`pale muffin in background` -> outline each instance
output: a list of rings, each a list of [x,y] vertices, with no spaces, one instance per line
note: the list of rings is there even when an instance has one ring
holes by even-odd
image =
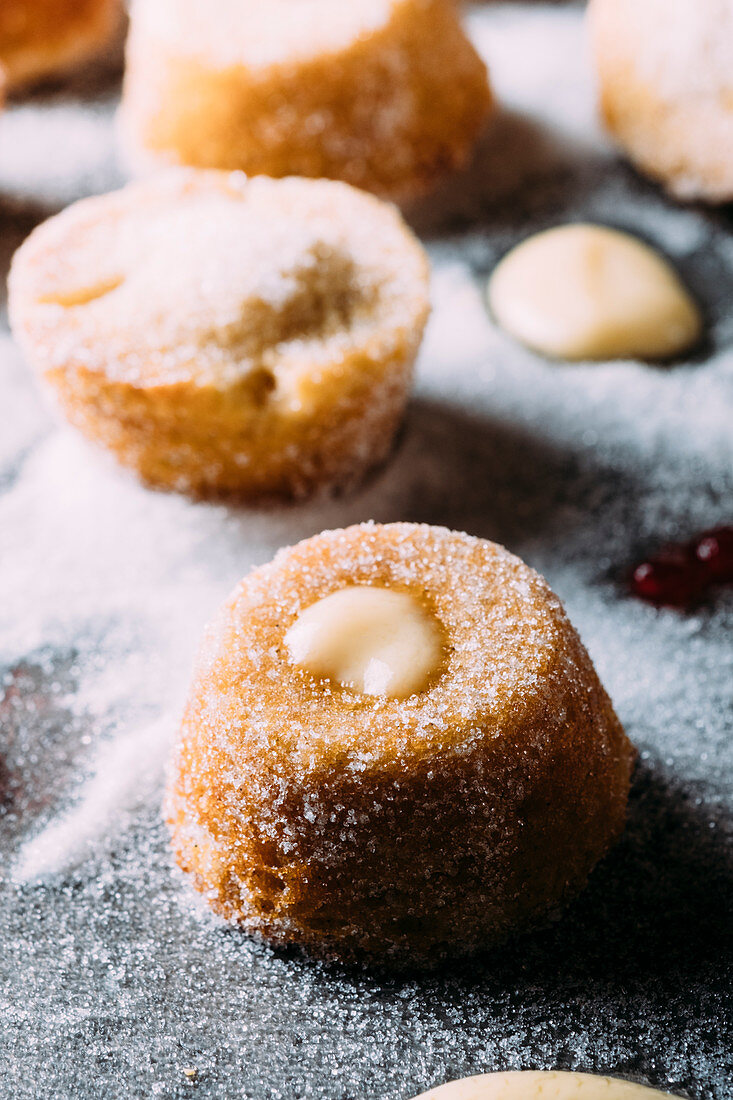
[[[733,200],[733,5],[727,0],[590,0],[588,15],[599,85],[601,112],[609,130],[639,170],[660,181],[676,198],[720,203]]]

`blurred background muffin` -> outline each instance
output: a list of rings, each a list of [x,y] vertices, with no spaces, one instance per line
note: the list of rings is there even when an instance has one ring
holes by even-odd
[[[13,90],[65,72],[74,66],[99,54],[111,43],[122,24],[122,0],[13,0],[3,0],[0,4],[0,68],[4,70],[8,90]]]
[[[249,174],[321,176],[336,178],[388,197],[402,199],[425,190],[438,175],[465,162],[490,110],[491,98],[485,65],[465,34],[451,0],[316,0],[295,5],[284,0],[216,0],[203,6],[199,0],[137,0],[133,3],[121,121],[122,141],[132,167],[143,168],[163,162],[245,171]]]
[[[600,87],[601,109],[606,125],[633,162],[645,173],[662,182],[677,198],[722,202],[733,200],[733,4],[724,0],[591,0],[589,7],[590,26]]]

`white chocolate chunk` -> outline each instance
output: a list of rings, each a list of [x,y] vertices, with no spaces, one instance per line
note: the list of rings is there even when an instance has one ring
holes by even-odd
[[[333,680],[344,686],[370,695],[402,699],[422,690],[440,669],[442,662],[442,632],[435,618],[409,593],[376,586],[350,586],[321,599],[303,611],[284,637],[292,662],[317,677]]]
[[[646,244],[627,234],[601,226],[577,224],[554,228],[529,238],[510,252],[496,268],[488,284],[489,307],[497,323],[519,341],[548,356],[572,360],[630,358],[657,360],[668,358],[686,350],[700,337],[702,321],[699,309],[669,264]]]
[[[655,1100],[668,1094],[627,1081],[586,1074],[565,1072],[518,1071],[479,1075],[448,1083],[423,1094],[415,1100]]]

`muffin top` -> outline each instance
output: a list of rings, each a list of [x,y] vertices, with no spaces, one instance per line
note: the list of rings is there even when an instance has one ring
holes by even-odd
[[[385,26],[395,11],[407,6],[416,6],[414,0],[318,0],[219,0],[203,5],[198,0],[134,0],[133,21],[144,26],[147,34],[154,38],[159,36],[183,55],[205,56],[210,62],[223,65],[240,64],[252,69],[266,68],[286,62],[297,62],[341,51]],[[418,6],[425,6],[425,0],[418,0]]]
[[[493,744],[500,751],[532,753],[541,745],[565,734],[567,705],[584,711],[593,690],[606,699],[589,659],[556,597],[539,575],[499,545],[439,527],[400,523],[387,525],[366,524],[322,534],[279,552],[273,560],[244,579],[211,625],[203,643],[186,722],[208,733],[240,763],[277,757],[298,771],[315,772],[335,766],[364,771],[375,767],[412,768],[416,761],[456,754],[467,757]],[[406,593],[421,603],[442,632],[443,648],[439,672],[424,689],[403,698],[378,697],[317,676],[294,661],[287,634],[309,606],[349,586],[379,586]],[[585,719],[609,752],[618,735],[618,726],[609,705],[606,713],[590,708]]]
[[[395,209],[346,185],[326,180],[250,178],[241,174],[179,169],[101,197],[83,200],[35,230],[16,255],[10,277],[11,317],[20,336],[32,344],[35,360],[46,371],[73,365],[142,387],[182,383],[234,385],[261,369],[272,374],[280,393],[297,401],[298,376],[331,371],[352,352],[375,358],[387,357],[410,329],[423,324],[427,313],[427,259]]]

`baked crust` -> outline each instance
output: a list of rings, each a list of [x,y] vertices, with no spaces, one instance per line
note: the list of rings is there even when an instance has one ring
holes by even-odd
[[[122,22],[121,0],[12,0],[3,0],[0,4],[0,65],[5,70],[8,90],[12,90],[65,71],[97,54],[109,44]]]
[[[409,394],[413,365],[428,312],[426,255],[394,209],[341,183],[298,179],[276,180],[193,170],[175,170],[116,193],[82,201],[37,229],[15,255],[9,283],[11,323],[28,359],[52,387],[68,419],[151,485],[201,495],[232,494],[248,499],[297,496],[350,484],[387,455]]]
[[[485,66],[464,33],[453,5],[447,0],[348,0],[322,0],[299,7],[283,0],[216,0],[204,6],[197,0],[137,0],[132,9],[121,120],[122,142],[132,168],[143,169],[165,162],[244,171],[250,174],[336,178],[391,199],[405,199],[425,190],[444,171],[464,164],[492,104]]]
[[[215,911],[273,944],[299,943],[323,955],[408,959],[426,962],[492,945],[536,922],[580,890],[590,870],[623,829],[633,753],[583,646],[555,596],[539,576],[500,546],[445,529],[412,524],[364,525],[322,534],[285,550],[241,582],[205,634],[170,772],[166,812],[178,861]],[[404,700],[375,699],[314,678],[289,662],[283,636],[303,609],[324,596],[353,583],[385,585],[407,591],[427,604],[445,629],[445,669],[426,691]]]
[[[662,182],[678,199],[699,199],[716,203],[733,200],[733,8],[724,0],[590,0],[589,20],[599,81],[601,111],[606,125],[641,171]]]

